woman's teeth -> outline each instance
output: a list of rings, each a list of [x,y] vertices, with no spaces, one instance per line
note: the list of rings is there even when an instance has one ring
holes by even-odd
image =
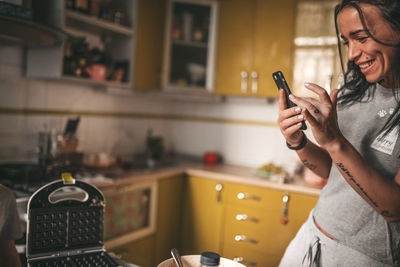
[[[361,69],[366,68],[372,65],[374,61],[375,60],[370,60],[372,61],[369,61],[365,63],[359,65],[359,66]]]

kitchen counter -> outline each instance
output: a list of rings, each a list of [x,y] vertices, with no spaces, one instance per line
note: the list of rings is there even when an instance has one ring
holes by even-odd
[[[101,189],[118,186],[122,186],[135,183],[148,182],[171,177],[177,175],[181,175],[185,174],[190,176],[194,176],[203,178],[251,185],[292,192],[318,196],[321,190],[321,189],[313,187],[304,183],[303,179],[293,179],[287,183],[280,182],[276,179],[264,178],[254,174],[255,170],[254,168],[225,164],[207,165],[196,163],[183,163],[173,167],[166,167],[153,170],[149,169],[128,171],[118,178],[98,181],[95,178],[88,181]]]

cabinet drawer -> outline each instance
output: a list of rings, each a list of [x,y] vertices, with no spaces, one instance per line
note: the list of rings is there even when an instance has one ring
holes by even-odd
[[[230,183],[226,185],[226,199],[228,203],[236,205],[238,204],[256,208],[275,207],[282,207],[282,198],[285,193],[282,191],[280,191],[264,188],[239,184]]]
[[[233,246],[225,246],[223,253],[224,257],[233,260],[237,261],[249,267],[277,267],[283,254],[275,254],[268,252],[260,252],[253,250],[247,249],[249,250],[243,250],[242,248]]]
[[[244,214],[244,211],[250,216],[255,216],[257,210],[242,210],[236,207],[232,208],[227,208],[226,226],[224,232],[224,247],[235,247],[240,248],[242,252],[249,251],[256,251],[263,253],[281,254],[295,234],[298,230],[300,224],[294,222],[286,224],[280,224],[280,212],[271,211],[268,215],[263,209],[263,215],[260,211],[257,217],[261,220],[257,223],[248,221],[238,221],[234,218],[239,214]]]

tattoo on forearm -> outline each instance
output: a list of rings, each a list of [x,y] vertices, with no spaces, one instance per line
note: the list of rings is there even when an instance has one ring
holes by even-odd
[[[392,214],[388,211],[387,210],[383,210],[382,212],[381,210],[381,215],[385,217],[394,217],[393,214]]]
[[[353,176],[348,169],[346,169],[342,163],[336,163],[336,164],[348,177],[360,190],[367,198],[376,208],[378,208],[378,204],[373,200],[363,188],[354,178]]]
[[[311,163],[306,160],[302,160],[303,164],[308,168],[311,170],[315,170],[317,167],[316,165]]]

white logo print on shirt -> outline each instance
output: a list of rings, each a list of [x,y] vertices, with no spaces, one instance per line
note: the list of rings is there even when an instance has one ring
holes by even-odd
[[[389,155],[392,155],[398,137],[400,132],[400,127],[396,126],[385,136],[384,137],[384,132],[380,134],[379,135],[374,141],[371,145],[371,148],[375,149],[381,152],[385,153]]]

